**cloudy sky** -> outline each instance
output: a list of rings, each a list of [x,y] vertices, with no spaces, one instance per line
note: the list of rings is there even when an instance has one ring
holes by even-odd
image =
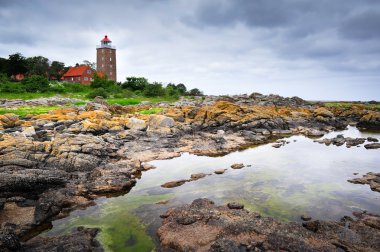
[[[108,0],[104,1],[55,0],[0,0],[0,58],[19,51],[26,57],[40,55],[72,65],[83,60],[96,61],[96,46],[106,33],[117,47],[117,68],[119,81],[124,81],[126,76],[145,76],[151,81],[185,83],[189,88],[198,87],[207,94],[236,94],[256,92],[280,94],[286,96],[299,96],[307,99],[380,100],[380,1],[376,0],[188,0]]]

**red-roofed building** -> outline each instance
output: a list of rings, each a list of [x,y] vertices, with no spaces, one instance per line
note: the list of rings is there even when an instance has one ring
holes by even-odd
[[[93,79],[93,72],[94,72],[89,66],[83,65],[79,66],[79,65],[74,66],[76,67],[71,67],[63,76],[63,81],[73,83],[79,83],[85,85],[89,85]]]

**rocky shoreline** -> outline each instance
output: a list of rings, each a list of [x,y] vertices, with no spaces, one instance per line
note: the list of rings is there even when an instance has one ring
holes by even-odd
[[[259,214],[245,210],[243,205],[231,203],[226,206],[217,206],[211,201],[207,199],[197,199],[191,204],[170,209],[162,215],[163,223],[158,232],[162,251],[169,249],[176,251],[380,251],[380,216],[363,213],[354,213],[356,219],[346,216],[339,221],[326,221],[312,220],[304,221],[301,225],[297,223],[282,223],[272,218],[263,217]]]
[[[132,188],[143,171],[152,168],[146,163],[153,160],[173,158],[187,152],[199,155],[221,155],[250,146],[272,142],[282,136],[301,134],[312,137],[319,137],[332,130],[343,129],[349,124],[356,124],[364,128],[379,129],[380,113],[358,107],[329,109],[318,104],[313,104],[296,97],[290,98],[253,94],[249,96],[217,97],[208,97],[191,101],[183,100],[173,104],[161,104],[155,105],[164,109],[160,114],[146,115],[135,113],[142,108],[149,109],[149,105],[128,106],[110,105],[100,99],[83,106],[64,107],[45,114],[21,118],[12,114],[0,115],[0,221],[1,225],[0,248],[4,251],[11,251],[16,245],[26,249],[31,245],[35,251],[44,250],[30,240],[23,244],[19,241],[29,239],[32,231],[58,218],[62,218],[74,209],[91,205],[94,199],[102,195],[126,193]],[[93,231],[76,230],[83,235],[77,235],[92,240]]]

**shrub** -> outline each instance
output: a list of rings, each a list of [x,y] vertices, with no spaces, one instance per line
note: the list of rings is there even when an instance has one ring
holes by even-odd
[[[62,83],[60,83],[56,81],[52,82],[48,85],[50,86],[49,91],[56,93],[64,93],[66,92],[65,88]]]
[[[161,83],[154,82],[153,84],[149,84],[145,87],[144,91],[144,95],[148,97],[154,97],[161,96],[165,95],[165,91]]]
[[[71,93],[85,92],[90,90],[92,89],[88,86],[80,84],[74,83],[64,83],[62,84],[66,92]]]
[[[134,91],[141,90],[141,91],[145,89],[148,84],[149,84],[147,79],[143,77],[127,77],[125,82],[121,85],[122,88],[127,89]]]
[[[24,87],[21,83],[11,82],[0,82],[0,92],[3,93],[24,93],[26,91]]]
[[[107,99],[108,95],[107,91],[103,88],[98,88],[94,90],[89,93],[88,93],[86,97],[88,98],[92,98],[92,99],[98,96],[100,96]]]
[[[26,91],[29,92],[35,93],[38,92],[45,92],[49,90],[49,82],[46,78],[42,76],[34,75],[35,76],[28,77],[22,80],[22,83]]]
[[[191,89],[188,93],[188,95],[193,96],[202,96],[203,94],[199,89],[195,88],[193,89]]]

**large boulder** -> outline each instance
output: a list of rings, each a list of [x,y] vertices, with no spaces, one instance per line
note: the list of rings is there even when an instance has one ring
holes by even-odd
[[[129,118],[126,124],[126,125],[129,129],[136,130],[145,130],[147,127],[147,125],[145,121],[144,120],[132,117],[130,118]]]
[[[152,129],[157,129],[162,127],[171,128],[175,126],[175,122],[173,118],[162,115],[151,115],[149,119],[149,128]]]

